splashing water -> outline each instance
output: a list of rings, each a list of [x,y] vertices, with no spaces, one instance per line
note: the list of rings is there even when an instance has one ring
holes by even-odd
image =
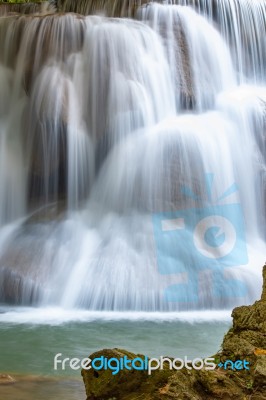
[[[135,15],[138,20],[75,15],[5,16],[0,19],[0,300],[6,302],[63,306],[67,308],[82,307],[92,310],[164,311],[225,308],[251,301],[259,295],[261,269],[265,247],[265,111],[266,97],[264,69],[265,38],[257,35],[265,23],[265,8],[260,1],[252,6],[250,1],[222,1],[211,7],[208,0],[196,2],[192,0],[140,6],[131,13],[127,2],[116,2],[111,15]],[[243,225],[236,224],[237,246],[236,263],[223,256],[219,244],[229,227],[224,218],[218,230],[216,220],[208,210],[229,210],[228,218],[234,224],[236,214],[231,209],[243,212]],[[210,245],[203,247],[200,231],[193,231],[200,219],[210,218],[212,229],[206,230],[204,238]],[[211,264],[202,264],[202,255],[211,250],[210,242],[220,256]],[[181,214],[188,223],[185,229],[172,229],[173,221],[180,223]],[[93,12],[85,1],[78,10],[84,14]],[[157,220],[163,217],[162,223],[169,236],[158,231]],[[197,247],[198,251],[191,251],[193,240]]]
[[[235,78],[230,53],[219,33],[202,17],[189,8],[176,5],[170,6],[155,4],[139,9],[138,15],[139,19],[146,21],[161,35],[167,52],[168,60],[171,70],[172,79],[175,83],[176,91],[176,96],[182,97],[177,100],[177,108],[179,109],[182,103],[200,111],[213,107],[217,93],[229,89],[235,85]],[[186,99],[189,92],[190,99]]]

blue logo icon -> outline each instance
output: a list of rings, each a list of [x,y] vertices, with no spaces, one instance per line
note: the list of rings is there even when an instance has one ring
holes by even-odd
[[[226,360],[224,363],[220,362],[217,366],[222,369],[227,370],[229,369],[234,371],[241,370],[248,370],[250,369],[249,365],[250,363],[246,360],[238,360],[234,361],[230,360]]]
[[[242,281],[225,279],[224,268],[248,264],[248,258],[245,237],[245,229],[244,220],[240,204],[236,203],[230,204],[212,204],[210,200],[205,207],[199,208],[193,208],[161,213],[153,215],[153,222],[157,255],[158,270],[161,275],[178,274],[186,274],[187,282],[169,286],[165,292],[165,299],[169,301],[198,303],[199,299],[199,276],[205,272],[212,272],[212,285],[209,289],[212,297],[243,297],[246,293],[246,286]],[[218,203],[237,190],[236,184],[232,186],[218,199]],[[187,196],[195,198],[191,190],[183,187],[182,192]],[[206,181],[208,186],[212,180],[208,174]]]

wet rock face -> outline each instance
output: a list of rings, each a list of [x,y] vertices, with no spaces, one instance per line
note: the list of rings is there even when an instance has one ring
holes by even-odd
[[[227,400],[233,399],[238,400],[262,400],[266,398],[266,265],[263,271],[263,289],[261,299],[250,306],[237,307],[232,311],[233,326],[225,336],[220,351],[214,357],[217,364],[229,359],[233,361],[240,360],[249,362],[250,369],[235,371],[231,369],[224,370],[218,367],[214,370],[190,370],[184,369],[177,371],[172,371],[168,369],[154,371],[150,376],[144,371],[132,371],[124,370],[115,375],[109,370],[94,371],[93,369],[87,370],[81,370],[88,400],[131,400],[139,398],[143,400],[155,400],[160,399],[171,400],[175,399],[182,400],[212,400],[216,399]],[[103,356],[109,359],[114,357],[119,359],[126,355],[130,359],[138,357],[144,358],[144,356],[136,355],[120,349],[103,350],[93,354],[88,358],[93,359]]]
[[[37,305],[41,302],[44,291],[47,286],[47,283],[52,273],[52,255],[54,251],[53,245],[47,260],[43,255],[45,251],[44,246],[53,234],[56,224],[51,223],[50,218],[60,220],[60,215],[63,215],[63,211],[58,209],[56,205],[52,207],[48,207],[32,214],[30,218],[17,230],[13,234],[9,244],[5,245],[1,248],[0,261],[0,303],[27,305]]]
[[[40,289],[38,285],[29,278],[26,278],[16,271],[11,269],[5,268],[0,268],[0,302],[11,304],[15,304],[28,305],[37,304],[39,299],[40,293]]]

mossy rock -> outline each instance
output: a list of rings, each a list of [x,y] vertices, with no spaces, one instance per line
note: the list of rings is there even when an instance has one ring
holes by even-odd
[[[129,370],[124,369],[114,376],[111,370],[106,370],[96,371],[92,369],[88,370],[83,369],[82,374],[86,389],[87,399],[99,399],[106,400],[115,399],[117,400],[122,399],[133,400],[140,392],[145,394],[145,399],[152,399],[155,392],[160,388],[167,383],[168,378],[173,372],[166,369],[155,374],[149,376],[147,371]],[[104,349],[104,350],[94,353],[89,357],[92,360],[103,356],[109,360],[113,358],[121,359],[125,356],[130,360],[137,358],[144,360],[144,356],[131,353],[125,350],[117,349]]]

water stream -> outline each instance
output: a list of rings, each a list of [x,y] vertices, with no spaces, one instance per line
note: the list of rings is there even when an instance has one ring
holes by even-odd
[[[238,304],[249,303],[259,297],[265,250],[265,45],[265,2],[244,0],[202,1],[137,4],[130,18],[116,18],[105,15],[84,16],[77,14],[20,15],[6,14],[0,19],[0,300],[5,303],[116,311],[161,311],[229,309]],[[164,236],[157,229],[158,219],[175,220],[180,214],[187,223],[182,236]],[[217,243],[229,234],[235,235],[235,247],[226,253],[226,246],[220,248]],[[210,247],[202,245],[202,228],[208,241],[216,240],[214,258]],[[86,14],[93,10],[84,10],[80,1],[80,8],[74,11]],[[208,229],[197,224],[208,218]],[[126,1],[115,5],[125,10]]]

